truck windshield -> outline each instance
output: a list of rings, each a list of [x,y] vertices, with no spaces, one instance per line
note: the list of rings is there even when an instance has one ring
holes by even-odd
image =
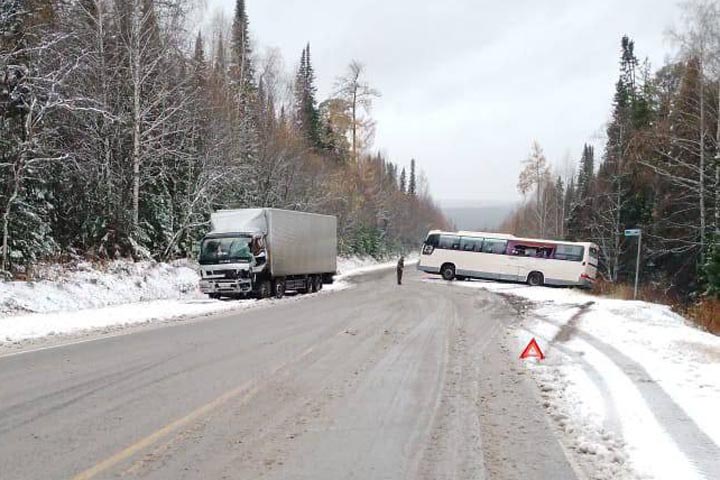
[[[251,237],[240,236],[242,237],[214,238],[206,239],[202,241],[199,263],[202,265],[241,262],[249,262],[253,258],[250,247]]]

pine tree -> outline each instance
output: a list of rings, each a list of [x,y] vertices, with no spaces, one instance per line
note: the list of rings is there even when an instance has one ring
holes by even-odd
[[[239,160],[244,164],[251,165],[258,161],[258,155],[260,139],[258,126],[260,122],[257,116],[258,94],[252,57],[252,50],[249,35],[249,23],[244,0],[237,0],[232,32],[232,51],[233,59],[231,67],[231,80],[235,91],[239,125],[237,125],[238,147]],[[238,205],[242,205],[254,202],[255,178],[250,175],[244,183],[235,187]]]
[[[569,211],[567,223],[567,234],[570,239],[580,241],[589,239],[591,235],[590,230],[593,219],[592,210],[592,187],[594,176],[594,147],[585,143],[583,150],[578,170],[577,179],[577,183],[572,186],[568,186],[566,197],[571,196],[567,205],[569,205]]]
[[[555,212],[555,232],[556,238],[563,238],[565,233],[565,218],[566,214],[565,207],[566,209],[565,198],[565,186],[562,177],[558,175],[554,187],[553,196],[553,200]]]
[[[407,193],[407,184],[406,171],[404,167],[403,168],[401,172],[399,182],[399,186],[400,192],[404,194]]]
[[[300,64],[296,75],[295,86],[295,108],[296,128],[306,140],[310,146],[320,149],[325,147],[322,137],[323,137],[320,121],[320,116],[316,98],[317,90],[315,83],[315,76],[311,58],[310,45],[309,42],[302,52]]]
[[[580,166],[577,178],[577,190],[579,199],[584,200],[590,195],[591,184],[594,174],[594,147],[591,145],[585,144],[580,162]]]
[[[415,159],[411,159],[410,175],[409,179],[408,188],[408,194],[412,196],[416,196],[417,192],[416,173],[416,166]]]
[[[252,102],[252,96],[256,93],[255,76],[255,72],[252,57],[252,49],[249,36],[249,23],[244,0],[237,0],[232,30],[232,41],[233,63],[232,67],[234,80],[238,93],[238,102],[241,108],[249,109]]]
[[[641,223],[646,201],[644,193],[633,191],[632,177],[637,171],[638,166],[634,156],[630,153],[635,144],[635,136],[650,121],[649,114],[648,101],[645,97],[643,88],[638,85],[637,70],[639,64],[634,52],[634,42],[624,35],[621,41],[621,53],[620,72],[614,97],[612,117],[607,129],[607,139],[603,161],[596,176],[592,226],[593,230],[592,238],[600,247],[606,276],[613,281],[617,281],[622,271],[630,269],[631,257],[625,258],[625,242],[622,231],[629,227],[636,227]]]

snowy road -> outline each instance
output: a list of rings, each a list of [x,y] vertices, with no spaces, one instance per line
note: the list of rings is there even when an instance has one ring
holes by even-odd
[[[0,358],[0,462],[3,479],[50,478],[170,478],[177,479],[264,478],[291,479],[388,478],[453,479],[578,478],[546,414],[532,379],[518,360],[505,326],[517,321],[516,312],[506,300],[494,293],[425,283],[409,268],[406,284],[398,288],[390,271],[358,278],[355,288],[240,312],[231,312],[206,320],[135,331],[130,334]]]

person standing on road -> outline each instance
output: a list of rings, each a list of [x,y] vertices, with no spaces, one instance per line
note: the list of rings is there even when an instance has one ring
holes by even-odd
[[[398,285],[402,285],[402,279],[404,267],[404,258],[405,257],[401,256],[398,261],[396,269],[397,273],[397,281]]]

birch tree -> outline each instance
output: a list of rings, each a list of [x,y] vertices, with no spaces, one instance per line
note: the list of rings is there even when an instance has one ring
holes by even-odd
[[[354,59],[348,66],[346,74],[337,78],[335,86],[336,96],[344,100],[350,119],[351,157],[354,162],[358,161],[359,149],[362,139],[366,141],[371,138],[374,122],[365,115],[369,114],[374,99],[380,97],[380,92],[372,87],[364,78],[365,66]]]
[[[517,187],[519,192],[524,196],[534,193],[535,197],[534,201],[533,210],[539,235],[545,238],[549,209],[546,188],[549,182],[550,170],[547,160],[539,143],[535,140],[532,145],[531,152],[527,159],[523,163],[524,167],[520,173]]]

